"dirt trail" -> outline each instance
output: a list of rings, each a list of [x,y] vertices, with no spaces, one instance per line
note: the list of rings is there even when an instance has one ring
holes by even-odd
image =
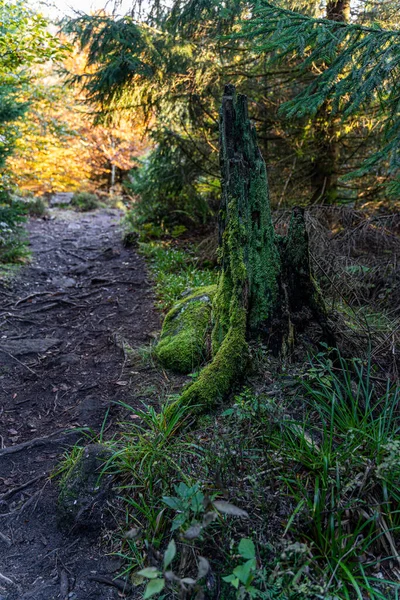
[[[114,576],[120,566],[117,561],[105,555],[104,540],[77,531],[63,532],[58,529],[56,511],[57,487],[47,476],[69,443],[77,439],[78,434],[66,436],[64,430],[86,426],[98,432],[109,409],[107,427],[112,427],[118,414],[117,400],[129,401],[131,396],[124,374],[124,356],[120,340],[126,338],[133,347],[146,343],[158,324],[143,260],[132,251],[121,247],[118,211],[104,210],[88,215],[59,211],[55,220],[30,222],[29,228],[33,257],[32,263],[24,269],[10,287],[0,288],[0,600],[102,600],[118,598],[118,589],[88,579],[95,574]]]

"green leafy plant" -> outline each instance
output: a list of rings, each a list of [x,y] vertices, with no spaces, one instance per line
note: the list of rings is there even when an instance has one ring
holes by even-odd
[[[217,499],[217,493],[209,495],[203,493],[199,483],[190,486],[181,481],[175,488],[176,496],[163,496],[163,503],[175,513],[171,523],[171,533],[179,534],[179,542],[171,539],[163,556],[162,568],[152,567],[142,569],[135,575],[149,579],[145,592],[144,598],[159,594],[166,587],[177,592],[181,598],[185,598],[188,592],[201,594],[204,586],[201,582],[210,570],[210,565],[208,560],[199,554],[198,546],[203,540],[207,530],[210,525],[224,515],[235,516],[241,518],[248,518],[247,512],[228,502]],[[185,573],[181,573],[182,565],[190,564],[189,556],[191,551],[196,558],[197,574],[193,575],[193,567],[190,568],[190,577]],[[171,563],[179,553],[180,559],[180,564],[177,570],[173,571],[170,567]]]
[[[190,487],[182,481],[178,486],[175,486],[176,496],[169,497],[165,496],[163,497],[163,501],[168,507],[177,512],[172,522],[171,531],[173,531],[191,523],[193,517],[196,518],[203,514],[205,510],[204,501],[205,503],[205,497],[200,488],[198,483]]]
[[[243,538],[239,544],[238,549],[239,555],[246,561],[235,567],[232,573],[221,578],[226,582],[231,584],[238,592],[238,597],[243,598],[247,595],[251,598],[254,598],[258,596],[258,591],[252,584],[254,580],[255,574],[257,568],[256,551],[254,543],[250,538]]]
[[[177,554],[177,548],[174,538],[169,543],[163,557],[163,566],[162,570],[152,567],[146,568],[139,571],[137,575],[149,580],[146,586],[143,598],[145,599],[161,593],[164,589],[167,586],[178,591],[181,598],[186,597],[187,592],[202,592],[202,586],[198,583],[208,574],[210,567],[208,560],[200,555],[197,559],[197,577],[180,577],[173,572],[170,568],[173,561]]]

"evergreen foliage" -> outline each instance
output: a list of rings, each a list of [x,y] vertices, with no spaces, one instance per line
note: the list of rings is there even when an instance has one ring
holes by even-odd
[[[313,117],[327,100],[331,100],[331,114],[341,115],[342,121],[368,108],[380,116],[378,127],[383,134],[385,144],[367,160],[357,173],[361,174],[382,160],[388,160],[392,187],[400,191],[400,99],[399,88],[400,66],[400,31],[312,18],[302,14],[282,8],[266,0],[259,0],[250,19],[244,23],[239,37],[243,37],[255,43],[258,51],[269,55],[273,63],[295,57],[302,61],[295,66],[301,73],[315,72],[313,80],[294,98],[280,106],[288,118],[302,118],[309,115]]]
[[[156,222],[170,213],[170,199],[174,193],[181,211],[182,192],[160,158],[168,148],[173,173],[197,171],[195,177],[212,185],[218,175],[218,106],[221,89],[228,81],[249,97],[251,114],[257,124],[258,142],[269,167],[272,204],[308,203],[313,198],[323,202],[330,194],[319,194],[317,188],[327,169],[333,172],[334,199],[346,202],[384,196],[382,181],[389,172],[392,188],[396,177],[398,131],[396,127],[396,80],[391,88],[390,81],[397,76],[398,36],[396,31],[381,28],[393,24],[393,11],[378,9],[373,2],[365,1],[352,10],[352,25],[320,18],[333,14],[337,3],[330,1],[322,9],[319,2],[306,3],[301,0],[252,3],[242,0],[222,4],[214,0],[178,0],[167,9],[152,1],[145,16],[136,5],[128,16],[83,15],[64,24],[64,28],[88,53],[90,70],[75,81],[83,85],[100,120],[111,120],[121,114],[144,114],[155,141],[163,147],[153,158],[158,170],[152,173],[162,188],[166,179],[170,182],[168,195],[158,195]],[[135,173],[132,178],[140,185],[148,176],[147,163],[142,175]],[[349,171],[356,174],[355,181],[345,181]]]
[[[159,142],[156,146],[142,162],[141,168],[132,171],[130,180],[125,187],[136,196],[138,200],[135,212],[135,223],[137,227],[150,222],[155,224],[169,227],[180,222],[190,225],[194,221],[205,222],[210,213],[210,204],[216,204],[219,187],[217,180],[213,185],[205,179],[194,156],[183,147],[179,140],[174,144],[166,135],[165,138],[159,137]],[[210,199],[210,203],[206,203],[206,198]],[[216,199],[211,203],[211,197]]]

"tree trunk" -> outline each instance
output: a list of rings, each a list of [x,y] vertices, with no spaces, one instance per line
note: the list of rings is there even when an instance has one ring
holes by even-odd
[[[315,152],[316,152],[312,176],[312,184],[314,191],[309,204],[334,204],[337,198],[339,148],[337,138],[337,126],[335,121],[330,113],[330,103],[326,100],[319,110],[314,120],[315,136]]]
[[[219,247],[221,270],[212,311],[212,361],[202,370],[198,379],[182,394],[181,401],[204,409],[226,394],[248,363],[248,341],[263,339],[275,354],[288,356],[310,323],[318,328],[318,340],[334,342],[327,323],[324,305],[310,272],[308,241],[302,208],[293,209],[287,237],[279,238],[275,235],[271,216],[266,167],[257,144],[255,129],[248,117],[246,96],[236,94],[234,86],[227,85],[223,98],[220,119],[220,160],[222,183],[222,193],[219,220]]]
[[[330,20],[341,22],[348,22],[350,19],[350,0],[330,0],[327,5],[326,14],[326,18]]]
[[[337,137],[337,124],[331,113],[329,102],[324,102],[317,115],[315,120],[316,156],[314,164],[312,182],[314,191],[310,204],[319,203],[331,204],[335,202],[337,195],[339,160],[339,147]],[[348,22],[350,18],[350,0],[331,0],[327,2],[326,13],[326,18],[333,21],[342,22]]]

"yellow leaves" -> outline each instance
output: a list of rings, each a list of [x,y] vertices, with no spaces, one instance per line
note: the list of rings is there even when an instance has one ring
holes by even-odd
[[[80,189],[90,189],[108,185],[112,166],[125,172],[133,167],[137,156],[144,153],[148,143],[143,134],[142,122],[134,123],[121,120],[118,124],[111,127],[98,126],[94,127],[91,123],[91,114],[84,105],[82,95],[77,89],[65,85],[50,69],[37,74],[38,79],[34,88],[29,93],[32,103],[29,111],[20,125],[20,134],[13,156],[8,159],[7,166],[14,184],[21,189],[38,194],[57,191],[72,191]],[[84,61],[81,56],[69,57],[69,67],[74,67],[78,71],[82,70]]]

